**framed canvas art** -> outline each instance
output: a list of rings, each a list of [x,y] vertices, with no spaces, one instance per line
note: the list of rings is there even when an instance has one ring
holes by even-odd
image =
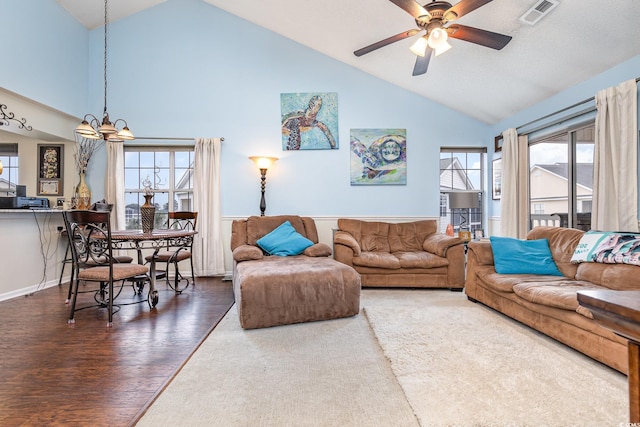
[[[350,167],[351,185],[406,185],[406,171],[407,167],[406,146],[406,129],[351,129],[350,138]]]
[[[64,145],[59,144],[53,145],[38,144],[37,150],[38,156],[38,168],[37,195],[50,196],[59,196],[63,195],[63,169]]]
[[[281,98],[281,114],[282,146],[283,150],[303,150],[338,149],[338,114],[337,93],[282,93]]]

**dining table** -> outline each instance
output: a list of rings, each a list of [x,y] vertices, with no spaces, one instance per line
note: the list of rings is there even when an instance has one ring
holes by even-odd
[[[148,233],[138,229],[130,229],[126,230],[116,230],[111,232],[112,245],[114,249],[123,250],[137,250],[137,262],[142,265],[145,260],[142,253],[143,249],[153,249],[153,253],[150,259],[149,266],[149,286],[148,302],[151,308],[155,307],[159,300],[158,292],[155,285],[156,281],[156,266],[157,256],[160,249],[175,250],[190,246],[197,231],[177,229],[154,229]]]

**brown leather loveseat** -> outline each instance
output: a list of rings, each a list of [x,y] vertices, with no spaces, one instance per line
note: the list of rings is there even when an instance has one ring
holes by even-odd
[[[400,287],[445,288],[460,290],[464,287],[464,245],[461,239],[438,233],[437,220],[424,220],[400,223],[372,222],[353,219],[338,219],[338,228],[334,235],[334,259],[350,266],[360,273],[363,287]]]

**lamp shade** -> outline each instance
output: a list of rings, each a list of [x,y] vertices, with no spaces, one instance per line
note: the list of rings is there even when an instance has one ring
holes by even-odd
[[[275,157],[255,156],[250,156],[249,158],[255,162],[256,166],[260,169],[268,169],[274,162],[278,160],[279,159]]]
[[[428,47],[428,42],[427,38],[424,36],[422,37],[421,37],[410,47],[410,51],[416,55],[423,57],[425,56],[427,45]]]
[[[458,191],[454,192],[449,192],[449,208],[452,209],[479,208],[480,206],[480,192],[476,191]]]

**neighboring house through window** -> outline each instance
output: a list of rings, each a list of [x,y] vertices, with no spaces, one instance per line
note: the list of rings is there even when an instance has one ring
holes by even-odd
[[[442,147],[440,153],[440,231],[444,232],[448,224],[452,224],[457,232],[462,221],[469,226],[472,234],[477,230],[483,230],[483,198],[484,178],[485,148],[456,148]],[[470,191],[475,189],[479,194],[481,208],[477,208],[451,211],[449,207],[449,193],[457,191]]]
[[[529,192],[532,227],[543,223],[538,222],[553,214],[559,220],[558,226],[580,228],[586,230],[590,229],[592,200],[593,196],[594,146],[595,127],[590,125],[576,129],[570,129],[542,138],[531,138],[529,144],[530,173]]]

